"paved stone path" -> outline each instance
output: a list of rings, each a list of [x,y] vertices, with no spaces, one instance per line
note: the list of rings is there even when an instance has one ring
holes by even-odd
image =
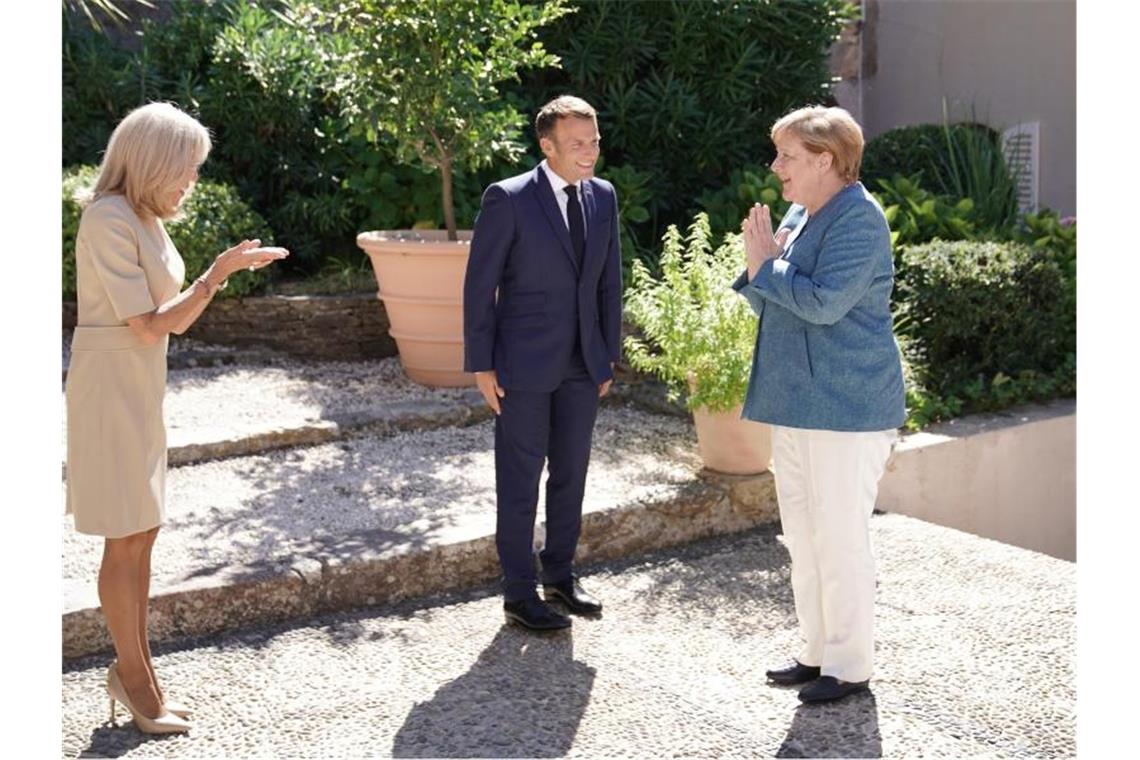
[[[829,706],[799,706],[794,690],[765,686],[763,670],[793,655],[796,640],[786,553],[773,526],[634,559],[583,568],[585,585],[603,599],[607,610],[602,620],[577,620],[571,632],[537,637],[502,625],[500,601],[491,588],[390,607],[324,616],[298,624],[250,630],[157,650],[155,663],[169,693],[191,703],[198,712],[191,735],[167,738],[146,738],[128,722],[109,727],[103,682],[108,656],[65,663],[62,676],[64,757],[266,758],[395,757],[675,757],[679,756],[1058,757],[1075,753],[1075,564],[895,515],[879,515],[871,521],[879,564],[877,671],[872,693]]]

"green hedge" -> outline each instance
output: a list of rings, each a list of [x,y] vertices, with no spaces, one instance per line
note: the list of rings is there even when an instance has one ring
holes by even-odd
[[[812,2],[697,2],[642,0],[601,0],[576,3],[577,10],[540,32],[544,47],[562,57],[562,68],[526,74],[518,93],[530,114],[547,99],[570,91],[598,107],[603,152],[607,162],[650,174],[653,195],[644,203],[649,215],[644,223],[632,225],[633,242],[644,250],[654,250],[669,224],[688,225],[695,200],[705,189],[723,186],[733,171],[748,164],[770,162],[775,152],[767,133],[774,121],[792,108],[828,100],[830,76],[826,60],[829,47],[857,6],[844,0],[816,0]]]
[[[1066,297],[1072,284],[1052,252],[1014,242],[937,241],[903,248],[895,298],[895,327],[906,359],[909,378],[910,427],[918,428],[934,419],[1001,408],[1018,403],[1042,400],[1075,393],[1075,302]]]
[[[185,202],[181,220],[166,222],[166,228],[186,265],[187,278],[191,279],[202,273],[222,251],[246,238],[260,238],[265,246],[273,243],[272,234],[264,219],[244,202],[234,187],[204,179],[199,181]],[[98,166],[76,166],[66,171],[62,183],[63,285],[62,290],[65,299],[75,299],[75,240],[82,211],[74,196],[77,190],[93,186],[98,174]],[[227,287],[218,293],[220,297],[237,297],[265,292],[273,272],[272,267],[253,273],[243,270],[230,278]]]

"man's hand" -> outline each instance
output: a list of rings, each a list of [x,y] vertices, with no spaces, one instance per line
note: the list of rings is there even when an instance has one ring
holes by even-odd
[[[494,370],[475,372],[477,385],[486,402],[496,415],[501,415],[501,407],[499,399],[505,396],[505,390],[498,385],[496,372]]]
[[[599,385],[599,398],[604,397],[609,391],[611,387],[613,382],[613,378],[610,379]],[[615,364],[614,362],[610,362],[611,368],[611,372],[613,371]]]

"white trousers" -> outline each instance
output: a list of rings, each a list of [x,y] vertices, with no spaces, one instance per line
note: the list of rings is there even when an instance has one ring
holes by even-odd
[[[871,678],[873,667],[873,630],[875,587],[875,570],[868,525],[876,500],[879,483],[897,431],[841,432],[772,426],[773,467],[783,533],[791,558],[791,577],[797,617],[805,644],[796,658],[801,664],[820,667],[823,674],[854,683]]]

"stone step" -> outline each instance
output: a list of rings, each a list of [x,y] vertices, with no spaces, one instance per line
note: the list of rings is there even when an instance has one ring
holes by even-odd
[[[314,444],[336,440],[364,428],[391,432],[467,424],[491,416],[477,389],[429,389],[407,380],[396,358],[362,362],[238,361],[206,367],[190,367],[169,370],[164,412],[168,436],[168,462],[172,467],[213,459],[260,453],[275,448]]]
[[[393,436],[373,431],[354,434],[334,442],[182,466],[169,471],[167,487],[167,519],[154,548],[151,634],[158,641],[414,597],[489,582],[499,574],[494,541],[495,514],[492,422],[484,421],[464,427],[437,427]],[[596,426],[578,558],[583,561],[616,557],[717,534],[742,530],[776,518],[772,478],[696,477],[700,469],[691,423],[678,417],[652,414],[628,405],[603,406]],[[64,531],[65,600],[63,635],[65,658],[106,650],[109,646],[94,587],[103,542],[74,532],[68,524]]]

